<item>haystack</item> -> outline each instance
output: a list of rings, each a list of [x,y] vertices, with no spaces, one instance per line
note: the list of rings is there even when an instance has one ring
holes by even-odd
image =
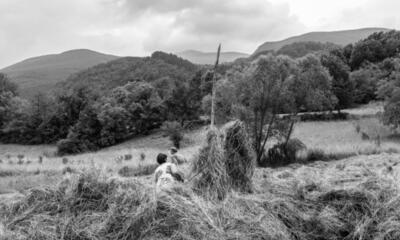
[[[235,121],[226,125],[223,130],[224,132],[224,143],[225,161],[226,171],[229,177],[229,181],[233,189],[242,192],[252,192],[252,178],[254,173],[255,167],[255,159],[249,142],[249,138],[246,131],[245,127],[243,123],[239,121]]]
[[[193,182],[193,189],[207,198],[213,199],[217,199],[221,200],[225,198],[226,194],[229,189],[228,178],[225,165],[225,159],[222,142],[221,138],[220,133],[217,129],[210,129],[207,135],[207,141],[205,146],[201,148],[197,157],[193,162],[192,169],[192,174],[196,177]]]

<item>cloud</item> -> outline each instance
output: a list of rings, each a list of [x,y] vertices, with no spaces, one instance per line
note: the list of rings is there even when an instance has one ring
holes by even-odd
[[[148,34],[144,41],[144,47],[147,52],[156,49],[172,51],[181,51],[189,48],[203,50],[213,50],[220,41],[224,48],[230,50],[237,50],[250,52],[254,50],[257,45],[268,39],[275,40],[282,38],[290,34],[295,34],[303,32],[305,28],[295,16],[290,15],[290,10],[288,4],[273,4],[268,1],[262,0],[251,0],[247,1],[235,0],[221,0],[217,1],[211,0],[196,1],[190,0],[180,1],[176,0],[168,1],[143,0],[141,1],[120,1],[120,7],[126,9],[130,16],[136,19],[141,16],[148,16],[144,19],[150,19],[151,16],[157,15],[159,20],[148,26]]]
[[[266,41],[278,40],[308,31],[323,30],[331,30],[360,27],[383,26],[394,28],[399,27],[400,23],[397,11],[400,7],[398,0],[387,0],[383,3],[378,0],[355,0],[350,2],[346,0],[329,1],[313,0],[119,0],[57,0],[0,0],[0,68],[28,57],[60,52],[76,48],[87,48],[107,53],[124,56],[130,55],[143,56],[157,50],[177,52],[189,49],[213,51],[220,42],[224,51],[242,51],[250,53],[260,44]]]

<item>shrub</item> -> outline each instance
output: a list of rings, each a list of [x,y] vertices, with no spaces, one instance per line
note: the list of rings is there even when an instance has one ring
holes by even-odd
[[[132,154],[125,154],[124,156],[124,160],[127,161],[133,160],[132,159]]]
[[[260,166],[263,167],[269,166],[273,167],[284,166],[298,161],[297,157],[297,153],[306,148],[305,144],[298,139],[289,139],[287,143],[282,142],[282,143],[275,144],[272,148],[269,149],[262,159]]]
[[[324,113],[303,113],[298,115],[299,120],[302,121],[306,122],[307,121],[327,121],[344,120],[348,120],[349,118],[349,114],[345,112],[335,113],[328,113],[322,112]],[[287,118],[291,117],[289,116],[285,116],[284,119]]]
[[[315,149],[310,149],[307,151],[307,155],[306,162],[320,161],[324,161],[327,160],[327,157],[325,153],[322,149],[314,148]]]
[[[17,164],[21,164],[20,165],[24,163],[23,159],[24,159],[25,156],[22,154],[18,154],[17,157],[18,159]]]
[[[64,157],[63,159],[62,157],[62,163],[65,164],[63,165],[68,164],[69,160],[68,158]]]
[[[146,158],[146,157],[145,153],[141,152],[140,154],[140,158],[139,158],[141,162],[144,162]]]
[[[180,148],[180,144],[183,138],[183,130],[182,125],[175,121],[169,122],[171,121],[165,121],[162,126],[162,130],[168,135],[171,142],[172,142],[173,146],[179,149]]]
[[[255,161],[254,154],[252,150],[249,142],[249,138],[246,131],[245,127],[243,123],[239,121],[235,121],[225,126],[224,131],[224,135],[225,137],[224,142],[225,160],[226,170],[231,186],[236,190],[244,192],[252,192],[252,178],[254,173],[255,165]]]

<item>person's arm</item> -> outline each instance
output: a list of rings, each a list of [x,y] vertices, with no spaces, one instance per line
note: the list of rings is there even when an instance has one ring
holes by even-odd
[[[182,175],[178,170],[175,164],[171,164],[171,165],[167,167],[167,170],[170,175],[171,173],[171,175],[175,180],[180,182],[184,182],[184,179]]]

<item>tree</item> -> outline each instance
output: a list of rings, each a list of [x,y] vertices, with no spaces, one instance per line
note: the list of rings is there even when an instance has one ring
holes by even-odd
[[[236,95],[239,101],[236,108],[239,113],[239,115],[246,124],[251,133],[253,144],[256,154],[256,159],[259,164],[264,153],[264,149],[267,142],[275,133],[273,130],[275,126],[275,121],[277,121],[277,115],[282,107],[293,101],[287,101],[291,96],[288,92],[288,82],[293,76],[295,65],[288,58],[269,56],[259,58],[255,63],[250,66],[244,74],[238,73],[238,78],[245,81],[239,81],[237,90],[241,92]]]
[[[10,81],[6,74],[0,73],[0,93],[9,92],[11,92],[14,96],[18,95],[18,88],[17,84],[14,83]]]
[[[371,64],[350,73],[350,79],[354,87],[354,91],[353,98],[354,102],[358,104],[364,104],[376,99],[377,84],[379,77],[379,69],[377,65]]]
[[[321,62],[323,66],[327,68],[329,72],[332,77],[332,90],[338,101],[335,108],[340,114],[340,110],[351,106],[353,102],[354,89],[353,84],[350,80],[349,74],[350,70],[349,66],[345,63],[344,58],[340,51],[341,50],[335,50],[321,56]]]

